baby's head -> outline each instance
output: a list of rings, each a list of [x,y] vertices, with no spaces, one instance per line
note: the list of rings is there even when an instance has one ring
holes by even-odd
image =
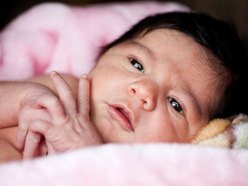
[[[236,95],[245,100],[245,107],[248,100],[242,95],[246,88],[241,84],[247,81],[245,70],[247,66],[246,56],[242,45],[236,34],[227,24],[213,19],[207,16],[190,13],[168,13],[146,18],[132,28],[121,37],[104,48],[97,64],[90,74],[92,90],[91,101],[91,119],[104,142],[189,142],[199,129],[208,123],[210,119],[246,111],[244,106],[236,101]]]

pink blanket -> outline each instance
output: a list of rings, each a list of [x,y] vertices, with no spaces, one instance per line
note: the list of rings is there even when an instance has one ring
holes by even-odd
[[[9,163],[0,165],[0,170],[1,186],[9,185],[52,186],[80,186],[84,185],[97,186],[164,186],[168,185],[189,186],[248,186],[248,181],[247,177],[248,171],[248,150],[233,150],[221,148],[205,147],[177,144],[161,144],[157,143],[155,144],[117,145],[111,144],[95,147],[84,148],[72,152],[26,161]]]
[[[165,144],[156,143],[152,144],[138,144],[134,145],[122,144],[110,144],[97,147],[91,147],[52,156],[30,160],[0,164],[0,185],[43,185],[50,186],[59,185],[102,185],[127,185],[131,186],[144,185],[160,186],[165,185],[240,185],[248,185],[248,150],[242,149],[231,149],[183,144]],[[84,72],[88,73],[94,65],[100,47],[116,38],[133,24],[145,16],[160,12],[177,10],[188,11],[189,9],[182,5],[171,3],[145,2],[127,4],[112,4],[83,7],[71,7],[61,4],[44,4],[35,7],[20,16],[7,26],[0,34],[0,79],[4,80],[23,79],[42,73],[48,73],[53,70],[70,73],[78,77]]]
[[[86,7],[70,7],[63,4],[54,3],[52,4],[43,4],[35,7],[20,16],[11,23],[1,32],[0,39],[0,80],[9,80],[29,78],[35,75],[43,73],[48,73],[54,70],[73,74],[78,77],[83,73],[88,73],[95,64],[95,60],[101,47],[117,38],[125,31],[129,29],[132,25],[148,15],[168,11],[184,11],[189,9],[185,6],[172,3],[144,2],[132,3],[98,5]]]

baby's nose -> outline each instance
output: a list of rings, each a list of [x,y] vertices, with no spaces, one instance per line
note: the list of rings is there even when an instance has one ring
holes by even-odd
[[[158,89],[158,85],[155,81],[144,79],[146,80],[142,80],[134,82],[129,85],[128,90],[131,96],[133,97],[141,103],[143,108],[146,110],[151,111],[156,107],[157,101]]]

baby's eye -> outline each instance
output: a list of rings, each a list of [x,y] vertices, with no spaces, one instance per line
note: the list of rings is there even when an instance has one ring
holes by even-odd
[[[185,115],[184,114],[183,110],[180,105],[176,100],[172,98],[168,98],[169,101],[174,109],[181,114]]]
[[[131,64],[136,68],[143,73],[144,71],[143,67],[138,61],[134,59],[130,59]]]

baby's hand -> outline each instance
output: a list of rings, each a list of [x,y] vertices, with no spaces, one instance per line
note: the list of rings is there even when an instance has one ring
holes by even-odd
[[[45,86],[40,84],[34,83],[33,82],[32,88],[23,100],[21,108],[18,114],[18,128],[16,142],[16,147],[21,153],[24,149],[25,141],[28,134],[30,139],[32,139],[33,143],[36,146],[40,144],[42,137],[40,134],[36,134],[29,132],[28,128],[31,121],[38,119],[46,120],[47,121],[51,121],[51,116],[47,109],[43,105],[39,104],[39,100],[42,98],[47,98],[46,104],[53,104],[48,101],[51,100],[58,99],[58,97],[52,90]],[[40,153],[44,154],[45,152],[46,154],[46,148],[44,148],[44,142],[41,149],[40,148]],[[43,148],[44,152],[41,152]]]
[[[36,100],[36,103],[43,106],[47,110],[51,117],[51,118],[47,120],[39,119],[33,120],[29,125],[30,133],[35,134],[42,134],[45,138],[46,143],[48,151],[48,154],[67,151],[90,145],[98,145],[102,144],[102,140],[91,122],[89,116],[90,106],[89,101],[90,91],[88,77],[87,75],[83,75],[80,79],[79,83],[77,99],[77,104],[73,96],[72,92],[69,86],[58,73],[54,72],[50,74],[60,98],[54,97],[50,97],[45,95],[40,97]],[[33,135],[27,135],[27,137],[24,152],[24,158],[30,158],[34,156],[34,153],[29,153],[37,151],[38,145],[33,139],[32,141]]]

